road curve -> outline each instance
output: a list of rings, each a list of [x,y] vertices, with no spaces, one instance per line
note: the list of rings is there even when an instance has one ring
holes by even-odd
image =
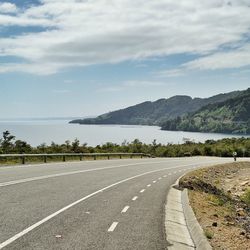
[[[166,249],[166,245],[164,226],[164,204],[168,190],[178,177],[191,169],[208,165],[233,161],[229,159],[202,157],[195,157],[191,158],[171,158],[108,160],[85,162],[63,163],[37,165],[4,167],[0,168],[0,198],[1,202],[0,209],[0,249],[115,249]]]

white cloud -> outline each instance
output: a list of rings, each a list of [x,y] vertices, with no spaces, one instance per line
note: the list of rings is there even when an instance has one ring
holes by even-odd
[[[15,13],[17,12],[17,8],[16,5],[8,2],[2,2],[4,3],[0,3],[0,13]]]
[[[130,81],[125,81],[122,86],[125,87],[147,87],[162,86],[166,85],[166,82],[153,81],[149,81],[133,80],[128,80]]]
[[[219,55],[216,51],[224,45],[231,46],[232,53],[228,55],[228,59],[233,60],[238,56],[233,44],[240,44],[244,37],[250,31],[250,0],[177,0],[160,0],[156,1],[134,0],[100,0],[90,1],[68,0],[42,0],[40,5],[31,7],[25,10],[19,10],[15,16],[7,15],[0,15],[0,27],[13,25],[28,26],[39,26],[50,29],[46,31],[21,35],[10,38],[0,38],[0,56],[16,56],[24,59],[29,63],[20,65],[9,65],[1,71],[13,71],[17,70],[31,73],[46,74],[55,73],[67,67],[82,66],[104,63],[115,63],[127,60],[139,60],[151,57],[165,56],[180,53],[190,53],[205,56],[198,61],[191,63],[186,67],[195,68],[206,68],[201,66],[207,56],[214,52],[214,56]],[[241,60],[235,60],[234,67],[250,64],[250,60],[246,58]],[[250,49],[246,42],[242,44],[248,54]]]
[[[190,69],[192,70],[196,69],[203,70],[210,70],[223,69],[227,68],[228,69],[244,67],[245,66],[250,65],[250,46],[249,44],[233,51],[225,52],[221,52],[217,53],[194,60],[183,65],[186,69]]]
[[[164,77],[162,78],[169,77],[176,77],[180,76],[184,74],[184,69],[180,67],[180,68],[173,69],[169,70],[160,71],[156,72],[157,77]]]
[[[142,88],[158,87],[167,86],[173,85],[173,83],[164,82],[152,80],[152,81],[134,80],[129,80],[121,83],[120,85],[116,86],[108,86],[98,89],[98,92],[115,92],[126,91],[127,89]]]
[[[71,92],[70,90],[66,89],[57,89],[53,90],[53,93],[58,94],[67,94]]]

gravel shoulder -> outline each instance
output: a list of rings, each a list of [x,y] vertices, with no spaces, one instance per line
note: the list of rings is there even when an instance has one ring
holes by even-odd
[[[190,203],[201,226],[213,249],[250,249],[250,162],[236,162],[238,163],[222,164],[193,171],[183,177],[180,181],[180,186],[188,189]]]

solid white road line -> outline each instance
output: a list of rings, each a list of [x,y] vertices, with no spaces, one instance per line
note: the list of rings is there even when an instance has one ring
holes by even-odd
[[[151,184],[148,184],[147,187],[151,187]]]
[[[82,161],[78,161],[58,162],[43,163],[33,164],[18,165],[8,166],[2,166],[0,169],[1,170],[13,169],[17,168],[20,169],[27,168],[40,167],[42,166],[43,168],[50,167],[56,165],[61,165],[64,167],[70,164],[79,165],[83,165],[86,163],[96,164],[97,163],[107,162],[107,160],[100,160],[96,161],[92,160],[86,160]],[[184,159],[182,158],[166,158],[167,161],[171,160],[171,162],[176,162],[181,161]],[[110,162],[112,161],[113,162],[121,161],[121,159],[111,159]],[[129,161],[135,161],[135,159],[129,159],[127,158],[128,159],[123,159],[124,161],[128,160]],[[151,159],[153,164],[155,162],[153,161],[158,159],[156,159],[152,159],[151,157],[150,161]],[[136,159],[136,160],[140,161],[145,159]],[[188,160],[192,160],[192,158],[188,158],[190,159],[185,159]]]
[[[113,222],[111,226],[109,227],[108,232],[113,232],[118,224],[118,222]]]
[[[98,168],[83,170],[76,171],[66,172],[55,174],[33,177],[22,179],[6,182],[0,183],[0,187],[8,186],[18,184],[23,183],[40,180],[51,178],[53,178],[63,176],[71,175],[88,172],[104,170],[109,169],[114,169],[119,168],[132,166],[137,165],[144,165],[151,164],[153,163],[151,162],[144,162],[142,163],[137,163],[127,164],[116,166],[112,166],[108,167]],[[159,162],[154,162],[153,164],[156,164],[163,163],[163,161]]]
[[[27,228],[22,231],[18,233],[12,237],[1,243],[0,244],[0,249],[1,249],[10,244],[31,231],[36,228],[55,217],[65,211],[85,200],[86,200],[102,192],[120,184],[139,177],[153,173],[154,173],[171,169],[175,169],[177,168],[191,166],[195,165],[199,165],[202,163],[196,163],[194,164],[189,164],[181,165],[173,167],[163,168],[146,172],[141,174],[136,175],[122,180],[105,187],[94,192],[70,204],[57,211],[41,220]]]
[[[139,193],[143,193],[145,190],[145,189],[143,189],[139,191],[141,192]]]
[[[138,196],[136,196],[132,198],[133,201],[137,200]]]
[[[149,161],[144,162],[140,162],[128,164],[122,164],[124,165],[106,167],[83,170],[67,172],[42,176],[32,177],[16,180],[5,182],[0,183],[0,187],[8,186],[18,184],[34,181],[63,176],[67,175],[71,175],[81,173],[87,172],[98,171],[108,169],[113,169],[117,168],[126,167],[137,165],[143,165],[158,164],[162,163],[169,162],[169,159],[167,159],[163,161],[155,161],[157,162],[152,161],[148,162]],[[51,163],[47,164],[38,164],[44,167],[48,165],[58,164],[58,165],[63,163]],[[14,168],[17,166],[12,166],[14,167],[3,167],[3,169],[0,169],[4,171],[5,169],[10,168]],[[181,160],[182,159],[174,159],[170,161],[173,162],[177,162]],[[208,164],[215,162],[214,160],[210,160],[209,159]],[[83,164],[80,162],[72,162],[75,164]],[[26,168],[29,166],[21,166],[18,168]],[[30,165],[29,167],[38,166],[36,165]],[[90,163],[94,163],[96,162],[90,161]],[[193,164],[188,164],[188,166],[192,165]],[[197,163],[193,163],[197,165],[199,164]],[[114,161],[118,161],[116,160],[111,160]],[[102,160],[105,161],[107,160]],[[191,166],[190,169],[192,168]],[[195,168],[197,167],[192,167]]]
[[[122,213],[126,213],[129,208],[129,206],[125,206],[121,212]]]

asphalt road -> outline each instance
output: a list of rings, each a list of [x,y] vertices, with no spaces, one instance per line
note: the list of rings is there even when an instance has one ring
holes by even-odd
[[[0,167],[0,249],[94,249],[108,249],[112,250],[121,249],[147,249],[152,250],[166,249],[166,243],[164,227],[164,206],[168,189],[176,180],[180,176],[191,169],[199,167],[218,163],[231,162],[233,159],[228,159],[201,157],[194,158],[148,159],[106,160],[86,162],[62,163],[24,166]]]

